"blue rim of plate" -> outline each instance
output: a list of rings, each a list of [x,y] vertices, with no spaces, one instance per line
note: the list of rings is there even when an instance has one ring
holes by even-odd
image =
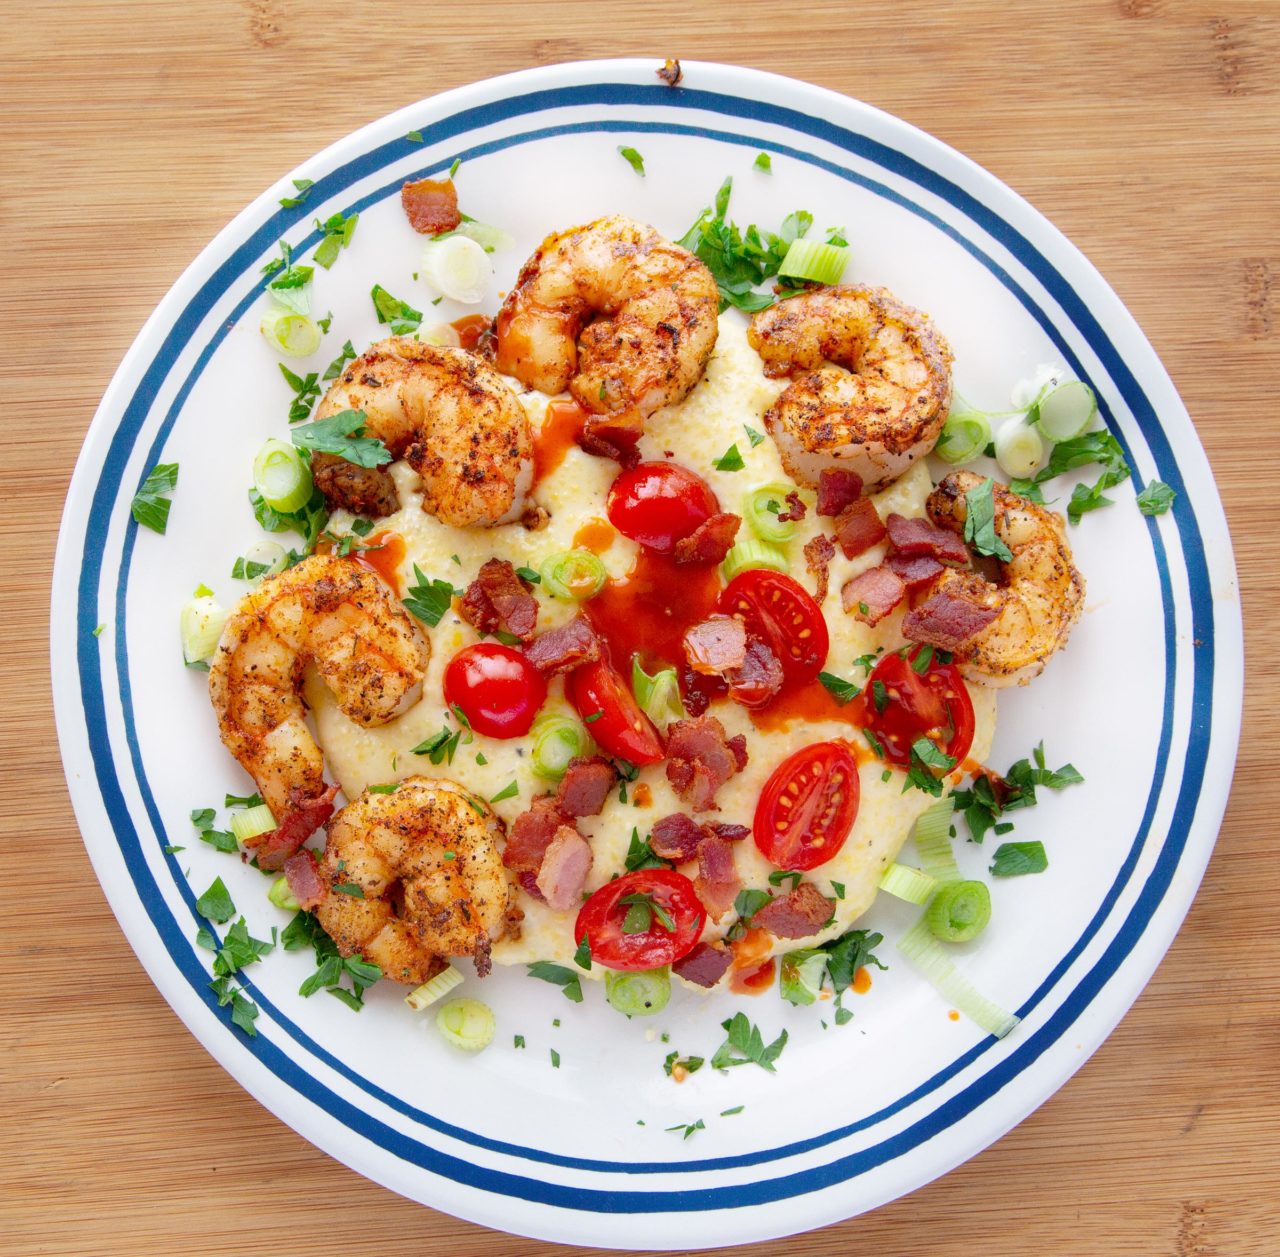
[[[895,1135],[827,1164],[752,1183],[669,1191],[616,1191],[554,1184],[476,1165],[427,1147],[362,1111],[306,1073],[263,1034],[242,1045],[282,1082],[374,1144],[408,1162],[474,1188],[562,1208],[609,1213],[688,1212],[763,1204],[826,1188],[899,1157],[962,1119],[1032,1064],[1067,1032],[1136,944],[1163,898],[1187,841],[1211,740],[1214,672],[1213,602],[1201,535],[1183,478],[1154,408],[1121,355],[1070,283],[1012,224],[951,181],[887,144],[789,108],[719,92],[606,82],[525,93],[461,111],[421,129],[424,146],[491,124],[556,108],[590,105],[671,108],[781,126],[823,141],[939,197],[1005,247],[1049,293],[1096,356],[1136,420],[1161,477],[1178,492],[1173,514],[1186,567],[1195,651],[1188,745],[1170,831],[1141,892],[1113,940],[1050,1019],[1012,1053],[933,1111]],[[232,1031],[229,1008],[219,1008],[190,942],[196,900],[171,855],[166,857],[191,914],[185,930],[170,912],[143,856],[141,840],[127,810],[111,753],[102,680],[95,638],[103,546],[111,514],[127,504],[122,475],[152,403],[182,346],[229,287],[306,212],[281,211],[253,231],[208,278],[174,322],[126,405],[94,487],[78,587],[78,662],[90,748],[101,795],[139,900],[182,975],[203,1004]],[[879,1124],[942,1085],[995,1046],[990,1038],[878,1113],[836,1130],[778,1148],[696,1162],[609,1162],[557,1155],[479,1136],[410,1106],[347,1069],[305,1034],[248,981],[249,995],[301,1046],[391,1109],[455,1139],[527,1161],[606,1173],[681,1173],[757,1165],[818,1148]],[[879,182],[809,153],[757,137],[692,125],[615,118],[546,127],[480,144],[461,153],[465,160],[546,137],[583,132],[668,133],[772,150],[851,181],[917,214],[966,249],[1012,293],[1081,378],[1089,378],[1084,366],[1034,299],[983,249],[927,209]],[[1104,924],[1142,855],[1165,779],[1176,686],[1176,614],[1165,546],[1154,519],[1146,521],[1158,571],[1165,622],[1166,691],[1156,768],[1140,826],[1118,876],[1083,934],[1019,1010],[1024,1017],[1041,1002]],[[116,606],[117,661],[126,734],[137,781],[157,844],[164,845],[163,827],[145,775],[133,717],[124,619],[128,580],[137,524],[128,522]],[[400,138],[378,146],[317,180],[313,195],[321,205],[368,175],[410,156],[419,145]],[[226,333],[225,319],[199,354],[158,432],[144,465],[153,465],[189,393]],[[360,209],[398,190],[403,175],[344,209]],[[1123,434],[1104,406],[1104,419],[1135,466]],[[259,283],[233,312],[236,320],[259,295]],[[300,253],[320,239],[314,232],[297,247]]]

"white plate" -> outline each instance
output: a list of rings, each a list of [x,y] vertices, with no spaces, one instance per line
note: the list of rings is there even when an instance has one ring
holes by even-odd
[[[114,911],[149,974],[193,1033],[244,1087],[308,1139],[373,1180],[434,1207],[508,1231],[580,1244],[683,1248],[775,1237],[847,1217],[910,1191],[973,1155],[1045,1101],[1103,1040],[1148,980],[1184,916],[1209,856],[1225,804],[1238,735],[1242,679],[1240,612],[1228,532],[1210,471],[1185,410],[1141,331],[1099,275],[1047,221],[991,176],[939,142],[872,108],[805,84],[733,67],[691,64],[678,91],[659,83],[652,62],[618,61],[550,67],[488,81],[417,104],[343,139],[293,173],[316,181],[301,209],[281,210],[287,178],[248,207],[197,258],[149,319],[105,395],[76,468],[60,535],[53,597],[53,677],[62,753],[85,842]],[[932,314],[955,348],[960,391],[995,409],[1035,363],[1057,360],[1091,382],[1141,484],[1157,476],[1178,490],[1174,511],[1153,521],[1136,511],[1130,484],[1071,534],[1090,599],[1067,653],[1033,687],[1004,696],[993,764],[1003,767],[1046,737],[1051,761],[1074,760],[1088,784],[1044,801],[1016,835],[1044,839],[1052,862],[1046,875],[995,884],[995,924],[962,961],[978,986],[1024,1018],[1001,1043],[960,1021],[884,946],[890,965],[847,1027],[822,1029],[816,1012],[761,998],[748,1009],[767,1034],[792,1031],[777,1072],[703,1070],[678,1087],[660,1069],[669,1049],[710,1056],[734,1001],[680,996],[657,1022],[669,1045],[590,998],[579,1006],[521,973],[499,973],[485,988],[501,1024],[497,1043],[476,1059],[457,1056],[383,984],[359,1017],[321,994],[305,1002],[294,992],[311,966],[300,953],[275,953],[243,975],[262,1013],[249,1040],[207,992],[209,953],[195,948],[195,898],[220,874],[258,935],[287,919],[265,903],[260,875],[193,839],[187,813],[246,785],[217,739],[201,676],[180,667],[175,612],[200,580],[231,602],[230,560],[260,534],[244,499],[252,456],[266,434],[284,434],[288,393],[256,330],[263,267],[282,236],[303,253],[317,242],[313,218],[360,210],[354,246],[315,281],[317,311],[336,314],[315,365],[321,369],[348,336],[360,348],[378,335],[368,291],[373,280],[419,306],[418,243],[398,205],[401,182],[445,170],[459,156],[462,208],[513,232],[518,246],[497,256],[499,289],[545,232],[620,209],[677,237],[733,173],[735,220],[773,225],[796,207],[849,230],[856,278],[880,283]],[[182,465],[167,536],[137,530],[128,502],[157,461]],[[892,938],[911,918],[888,905],[870,918]],[[616,154],[621,143],[644,153],[644,179]],[[959,843],[962,864],[981,871],[990,853]],[[707,1126],[687,1141],[663,1128],[700,1118]],[[772,176],[751,169],[759,149],[773,153]]]

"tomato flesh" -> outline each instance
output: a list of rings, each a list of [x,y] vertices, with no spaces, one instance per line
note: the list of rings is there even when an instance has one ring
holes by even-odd
[[[593,738],[608,754],[625,759],[636,765],[653,764],[663,759],[663,747],[655,727],[636,701],[623,678],[605,658],[575,669],[566,680],[566,693]]]
[[[897,765],[909,766],[912,743],[925,736],[958,763],[968,754],[974,735],[975,720],[972,703],[958,669],[952,664],[939,661],[934,651],[923,673],[913,667],[924,647],[917,646],[905,657],[899,651],[884,656],[873,669],[865,690],[868,722],[867,727],[877,737],[886,760]],[[878,710],[876,702],[883,702],[883,710]]]
[[[678,541],[688,536],[721,508],[715,494],[702,478],[678,464],[650,462],[620,473],[610,488],[607,501],[607,516],[617,531],[660,554],[670,553]]]
[[[447,665],[443,680],[444,697],[449,706],[460,709],[473,731],[503,740],[527,734],[546,697],[546,684],[541,674],[519,651],[500,644],[481,643],[462,649]]]
[[[851,832],[860,803],[860,785],[856,761],[847,746],[839,742],[823,742],[804,747],[778,766],[768,780],[759,799],[753,821],[753,837],[760,852],[780,869],[809,870],[824,864],[839,852]]]
[[[697,942],[705,922],[705,911],[689,878],[670,869],[642,869],[624,875],[599,888],[580,909],[574,928],[575,942],[588,937],[592,960],[615,970],[647,970],[671,964],[691,951]],[[648,930],[627,934],[622,929],[629,905],[620,902],[631,895],[646,895],[667,912],[675,928],[669,931],[653,912]]]
[[[816,678],[826,659],[829,647],[828,629],[818,605],[802,586],[785,574],[766,569],[748,569],[734,578],[721,594],[717,604],[717,611],[742,618],[749,632],[765,642],[779,660],[788,681],[803,684]]]

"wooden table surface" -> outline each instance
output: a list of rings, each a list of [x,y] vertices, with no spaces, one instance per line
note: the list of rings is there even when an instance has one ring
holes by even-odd
[[[0,870],[0,1253],[535,1254],[557,1250],[466,1224],[398,1198],[324,1156],[258,1106],[196,1045],[139,968],[94,879],[68,802],[54,736],[46,667],[48,591],[57,523],[74,459],[100,394],[147,314],[199,248],[265,185],[328,142],[400,105],[486,75],[557,61],[621,54],[730,61],[798,76],[871,102],[952,143],[1029,198],[1096,262],[1151,338],[1194,416],[1227,503],[1243,588],[1250,665],[1241,756],[1219,845],[1189,919],[1148,989],[1104,1047],[1055,1098],[992,1148],[941,1180],[860,1220],[756,1250],[777,1253],[1171,1254],[1222,1257],[1280,1253],[1280,986],[1277,743],[1280,523],[1266,442],[1279,435],[1280,219],[1280,5],[1273,2],[1145,0],[778,5],[751,0],[393,5],[263,0],[0,4],[0,334],[0,535],[8,538],[0,565],[0,822],[5,860]]]

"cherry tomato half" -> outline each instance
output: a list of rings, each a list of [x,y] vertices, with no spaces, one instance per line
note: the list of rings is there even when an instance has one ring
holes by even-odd
[[[753,819],[753,836],[759,850],[777,867],[790,870],[809,870],[824,864],[838,853],[852,829],[860,803],[860,785],[856,761],[847,746],[839,742],[821,742],[804,747],[779,765],[764,786]]]
[[[607,501],[607,517],[619,532],[658,553],[670,553],[678,541],[688,536],[720,509],[718,499],[704,480],[678,464],[651,462],[641,464],[620,474],[610,488]]]
[[[816,678],[826,659],[829,647],[828,630],[820,609],[811,596],[793,578],[769,569],[748,569],[734,578],[721,594],[717,603],[717,611],[743,618],[749,632],[762,639],[780,661],[785,675],[790,681],[802,683]]]
[[[578,943],[587,935],[592,959],[615,970],[647,970],[671,964],[691,951],[697,942],[705,922],[705,912],[690,879],[671,869],[642,869],[621,876],[599,888],[580,909],[573,932]],[[663,910],[675,929],[669,929],[650,906],[648,927],[635,933],[624,932],[623,926],[632,905],[620,902],[632,896],[643,896]]]
[[[636,701],[623,678],[605,658],[576,668],[566,679],[566,693],[594,739],[608,754],[625,759],[636,765],[653,764],[663,759],[663,746],[655,728]]]
[[[527,733],[546,697],[546,684],[541,674],[520,652],[504,645],[483,643],[463,648],[447,665],[443,680],[443,692],[447,703],[460,709],[475,732],[506,740]]]
[[[966,756],[972,743],[975,723],[972,703],[957,667],[940,662],[933,651],[924,672],[917,672],[913,666],[925,648],[917,646],[905,658],[899,651],[884,656],[873,669],[864,692],[866,696],[868,727],[880,742],[886,761],[907,767],[912,746],[920,737],[928,737],[958,763]]]

